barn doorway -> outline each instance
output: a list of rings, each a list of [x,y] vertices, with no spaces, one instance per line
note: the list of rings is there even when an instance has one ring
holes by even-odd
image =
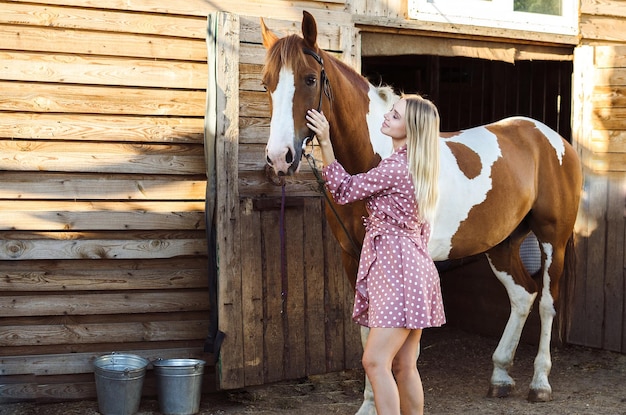
[[[508,116],[522,115],[541,120],[571,142],[571,79],[573,68],[572,61],[518,61],[513,64],[505,62],[465,57],[450,57],[426,55],[403,55],[399,56],[370,56],[362,58],[362,73],[374,84],[388,84],[398,91],[410,93],[417,92],[430,98],[438,106],[441,117],[442,131],[453,131],[488,123]]]
[[[393,56],[362,56],[362,72],[374,85],[383,84],[391,86],[398,92],[419,93],[431,99],[440,111],[442,131],[454,131],[492,122],[509,116],[522,115],[537,119],[554,129],[571,143],[571,98],[573,65],[571,60],[525,60],[512,63],[476,58],[413,54]],[[438,263],[448,324],[470,331],[497,338],[501,335],[509,315],[510,308],[507,294],[492,272],[483,254],[470,258]],[[522,334],[522,341],[535,344],[539,338],[540,323],[535,305]]]

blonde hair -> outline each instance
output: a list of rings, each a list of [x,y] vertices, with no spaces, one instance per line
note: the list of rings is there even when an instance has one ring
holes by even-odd
[[[403,95],[402,98],[406,100],[406,108],[405,113],[407,140],[407,152],[409,171],[412,176],[415,189],[415,193],[419,211],[422,219],[432,224],[435,216],[439,194],[438,182],[440,165],[439,148],[439,136],[440,120],[437,108],[432,102],[418,95]]]

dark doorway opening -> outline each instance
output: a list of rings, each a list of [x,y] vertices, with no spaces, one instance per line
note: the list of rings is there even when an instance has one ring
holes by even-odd
[[[537,119],[554,129],[571,143],[571,79],[573,66],[571,61],[519,61],[514,64],[473,58],[418,55],[362,57],[362,73],[374,84],[388,84],[399,92],[419,93],[431,99],[439,107],[442,131],[454,131],[488,123],[510,116],[521,115]]]

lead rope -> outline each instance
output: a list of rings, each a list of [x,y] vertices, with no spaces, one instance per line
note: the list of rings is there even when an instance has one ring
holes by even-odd
[[[286,310],[287,292],[288,287],[287,272],[286,246],[285,227],[284,221],[286,196],[285,193],[285,182],[283,182],[282,187],[281,205],[279,221],[280,248],[281,266],[281,314],[284,314]]]
[[[352,237],[338,213],[328,194],[325,189],[325,181],[317,167],[315,159],[312,155],[312,153],[306,153],[304,150],[306,146],[306,140],[303,146],[303,153],[316,178],[318,185],[318,191],[324,195],[327,203],[329,205],[337,220],[338,221],[352,246],[357,256],[360,256],[361,249]]]

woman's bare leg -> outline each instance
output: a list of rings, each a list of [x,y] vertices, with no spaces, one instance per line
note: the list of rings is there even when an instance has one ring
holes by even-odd
[[[381,415],[400,415],[400,393],[396,381],[392,372],[392,365],[395,357],[406,341],[412,331],[402,328],[371,328],[365,347],[363,355],[363,365],[372,386],[377,413]],[[413,355],[413,362],[415,362],[415,352]]]
[[[401,411],[403,415],[423,415],[424,409],[424,396],[422,382],[417,367],[416,358],[419,348],[422,330],[411,330],[409,335],[397,354],[393,362],[392,368],[396,381],[399,393]]]

